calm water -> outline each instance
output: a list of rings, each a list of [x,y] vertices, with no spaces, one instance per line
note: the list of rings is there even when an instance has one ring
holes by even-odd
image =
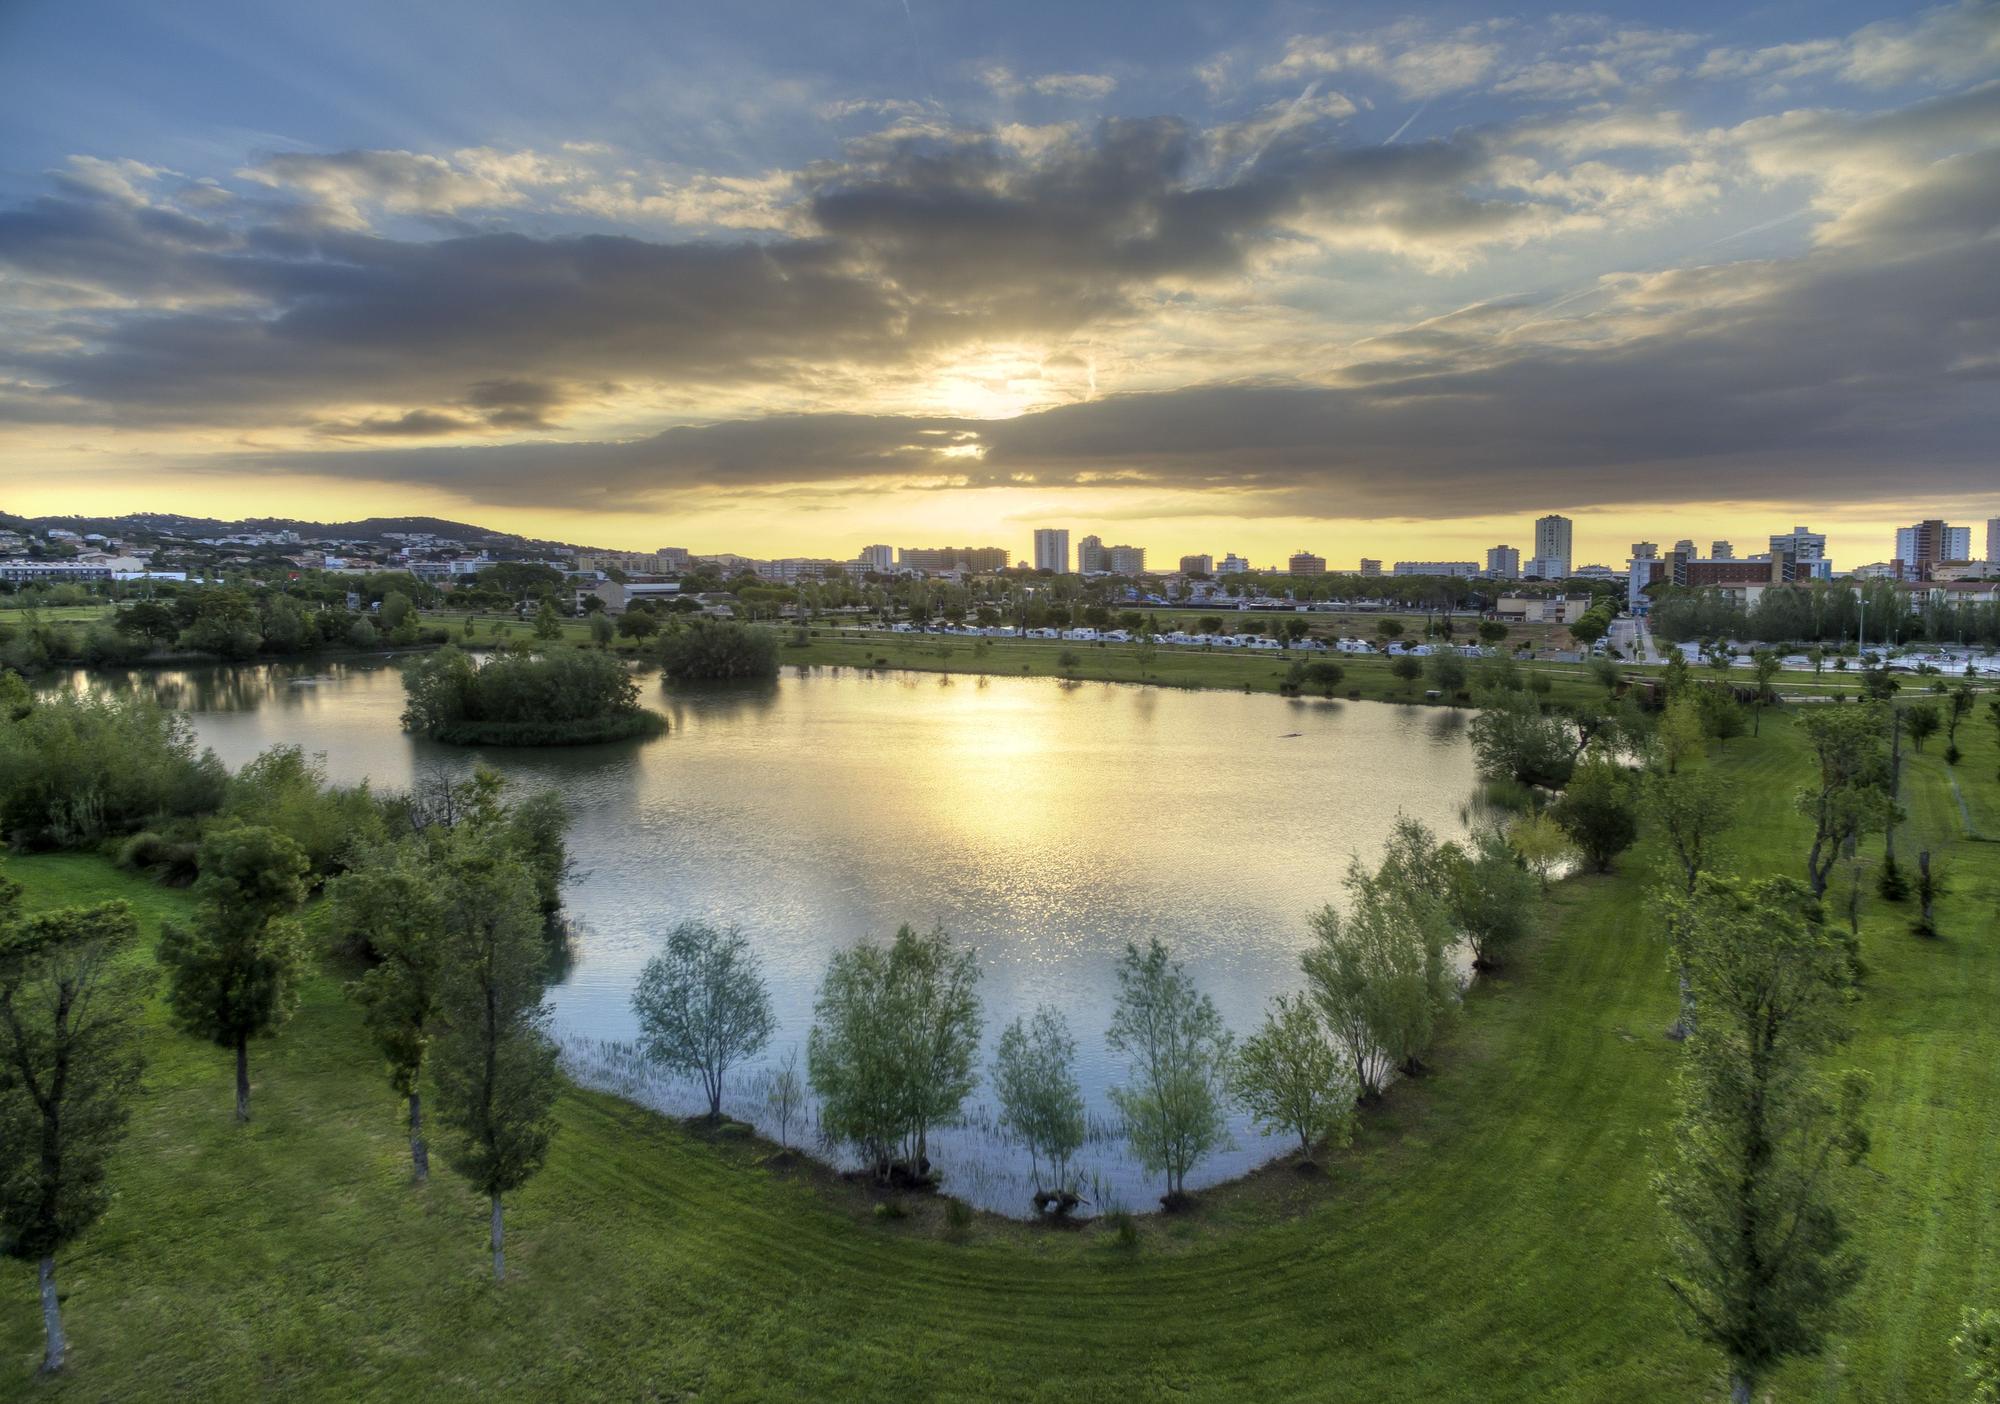
[[[628,999],[641,967],[676,922],[693,916],[742,927],[763,957],[780,1021],[772,1055],[803,1043],[827,954],[866,936],[886,938],[902,923],[942,926],[978,950],[989,1052],[1005,1022],[1045,1001],[1063,1010],[1080,1047],[1082,1084],[1099,1131],[1082,1159],[1132,1209],[1152,1208],[1160,1188],[1126,1160],[1104,1091],[1125,1073],[1102,1043],[1115,988],[1114,962],[1128,941],[1165,940],[1240,1035],[1252,1029],[1272,993],[1296,987],[1307,913],[1333,897],[1350,853],[1372,858],[1398,812],[1459,833],[1476,784],[1461,714],[1424,708],[1048,681],[822,671],[756,689],[668,696],[649,678],[643,694],[672,720],[672,734],[656,741],[582,749],[480,753],[521,785],[555,785],[571,807],[577,877],[566,899],[581,929],[573,968],[551,995],[558,1031],[579,1074],[671,1111],[699,1110],[689,1090],[646,1077],[619,1048],[636,1034]],[[403,691],[393,665],[305,669],[275,665],[143,675],[232,767],[281,742],[323,753],[331,779],[397,788],[426,768],[470,769],[474,754],[408,738],[398,728]],[[990,1131],[991,1107],[981,1089],[969,1125],[932,1151],[954,1191],[1002,1212],[1024,1211],[1028,1167]],[[1207,1160],[1191,1184],[1230,1178],[1286,1149],[1237,1121],[1234,1149]],[[738,1075],[731,1112],[764,1125],[759,1067]]]

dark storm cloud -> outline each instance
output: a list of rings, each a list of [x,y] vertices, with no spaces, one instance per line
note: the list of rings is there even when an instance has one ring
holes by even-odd
[[[1518,510],[1524,500],[1560,501],[1580,507],[1675,500],[1821,500],[1993,488],[1992,445],[2000,440],[2000,400],[1990,388],[2000,357],[2000,280],[1991,277],[1993,236],[2000,232],[2000,189],[1991,158],[1943,162],[1848,231],[1848,240],[1802,260],[1666,274],[1608,315],[1647,318],[1644,329],[1613,345],[1500,344],[1483,329],[1422,337],[1419,351],[1359,367],[1339,385],[1227,384],[1109,398],[1002,421],[850,415],[781,416],[674,430],[637,442],[261,457],[245,467],[433,484],[493,504],[575,505],[581,481],[607,506],[700,491],[742,492],[898,478],[919,485],[1083,485],[1116,482],[1154,491],[1228,489],[1233,510],[1321,516],[1462,516]],[[1929,242],[1907,246],[1898,209],[1925,213]]]

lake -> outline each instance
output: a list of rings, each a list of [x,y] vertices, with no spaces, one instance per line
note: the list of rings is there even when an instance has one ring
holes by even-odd
[[[1463,832],[1477,786],[1462,712],[1434,708],[1025,679],[790,669],[773,686],[668,694],[649,676],[641,691],[673,725],[659,740],[578,749],[469,751],[416,740],[400,732],[401,677],[392,663],[190,669],[134,675],[167,703],[188,709],[200,738],[234,768],[277,743],[322,753],[330,779],[399,789],[430,767],[462,772],[482,758],[522,786],[556,786],[570,809],[576,878],[565,896],[579,929],[574,962],[550,996],[559,1037],[578,1076],[674,1112],[702,1110],[694,1090],[647,1076],[625,1049],[637,1031],[628,1000],[641,968],[675,922],[694,917],[742,928],[763,959],[780,1025],[769,1057],[735,1075],[724,1109],[765,1126],[761,1090],[770,1061],[804,1042],[827,954],[861,939],[939,924],[978,951],[988,1054],[1006,1022],[1044,1002],[1063,1011],[1080,1048],[1079,1072],[1096,1131],[1081,1160],[1123,1208],[1153,1209],[1161,1188],[1126,1157],[1105,1091],[1126,1073],[1103,1043],[1115,989],[1114,962],[1127,943],[1163,939],[1240,1035],[1252,1031],[1272,993],[1297,988],[1308,913],[1332,899],[1351,853],[1372,862],[1398,813],[1422,820],[1447,837]],[[932,1143],[949,1190],[1002,1213],[1027,1211],[1027,1161],[992,1130],[993,1110],[982,1086],[967,1126]],[[1237,1176],[1289,1148],[1235,1119],[1235,1148],[1206,1160],[1190,1188]]]

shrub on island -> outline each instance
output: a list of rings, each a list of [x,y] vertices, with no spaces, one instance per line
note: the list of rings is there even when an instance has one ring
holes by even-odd
[[[407,702],[401,721],[405,729],[448,744],[535,746],[578,745],[658,735],[667,728],[665,719],[639,705],[637,684],[621,662],[606,653],[561,648],[542,654],[506,653],[480,666],[458,648],[449,646],[411,662],[403,671]]]
[[[775,677],[778,669],[778,649],[775,637],[768,629],[754,628],[732,621],[696,617],[661,634],[655,651],[667,680],[674,682],[769,679]]]

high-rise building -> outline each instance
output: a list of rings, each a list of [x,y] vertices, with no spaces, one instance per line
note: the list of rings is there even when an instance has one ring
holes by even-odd
[[[1646,611],[1651,599],[1645,592],[1645,588],[1652,578],[1653,564],[1658,557],[1658,543],[1643,541],[1632,544],[1628,567],[1627,608],[1636,613]]]
[[[1107,548],[1106,553],[1109,569],[1114,575],[1135,576],[1145,573],[1146,548],[1120,544]]]
[[[899,555],[901,569],[933,574],[954,571],[968,573],[989,573],[1005,569],[1009,562],[1009,553],[1003,548],[956,547],[952,548],[904,548]]]
[[[1653,559],[1657,557],[1658,551],[1658,543],[1641,541],[1631,544],[1629,555],[1631,559]]]
[[[1940,520],[1930,519],[1897,530],[1895,558],[1905,569],[1906,574],[1921,576],[1931,567],[1946,561],[1970,560],[1971,546],[1971,528],[1954,527]]]
[[[1986,530],[1985,560],[1989,567],[2000,568],[2000,517],[1987,519]]]
[[[1474,577],[1480,572],[1477,562],[1465,561],[1450,562],[1442,561],[1397,561],[1393,567],[1393,575],[1401,577],[1424,576],[1436,576],[1462,578]]]
[[[865,571],[872,571],[879,574],[893,574],[895,569],[895,553],[891,546],[883,544],[875,544],[862,547],[857,559]]]
[[[1067,529],[1037,529],[1034,533],[1034,565],[1036,570],[1046,570],[1058,574],[1068,574],[1070,554],[1069,533]]]
[[[1825,555],[1826,537],[1823,533],[1815,533],[1803,526],[1795,526],[1789,534],[1774,534],[1769,537],[1769,552],[1774,559],[1790,556],[1794,562],[1794,579],[1831,579],[1831,565]]]
[[[1521,559],[1519,550],[1510,546],[1500,545],[1486,551],[1486,566],[1485,573],[1489,576],[1502,579],[1517,579],[1521,572]]]
[[[1302,549],[1289,557],[1288,564],[1288,573],[1292,575],[1320,575],[1326,572],[1326,559]]]
[[[1215,571],[1214,558],[1206,553],[1196,555],[1185,555],[1180,558],[1179,570],[1182,575],[1213,575]]]
[[[1572,523],[1569,518],[1556,514],[1550,514],[1538,519],[1535,524],[1535,556],[1547,565],[1553,563],[1555,568],[1541,572],[1546,579],[1563,578],[1569,576],[1572,557]]]
[[[1358,574],[1363,577],[1378,577],[1382,575],[1382,563],[1379,559],[1361,558],[1359,562]]]
[[[1691,559],[1698,558],[1699,554],[1693,540],[1688,538],[1683,538],[1675,543],[1673,551]]]
[[[1717,540],[1711,543],[1710,554],[1710,559],[1717,560],[1731,560],[1735,558],[1733,544],[1726,540]]]
[[[1078,542],[1076,568],[1081,573],[1101,573],[1108,569],[1107,553],[1100,537],[1094,534],[1085,536]]]
[[[668,571],[679,571],[686,570],[692,562],[688,549],[683,547],[664,547],[655,552],[660,558],[664,569]]]
[[[1223,575],[1239,575],[1248,573],[1250,565],[1247,559],[1230,552],[1226,554],[1218,569],[1217,573]]]

